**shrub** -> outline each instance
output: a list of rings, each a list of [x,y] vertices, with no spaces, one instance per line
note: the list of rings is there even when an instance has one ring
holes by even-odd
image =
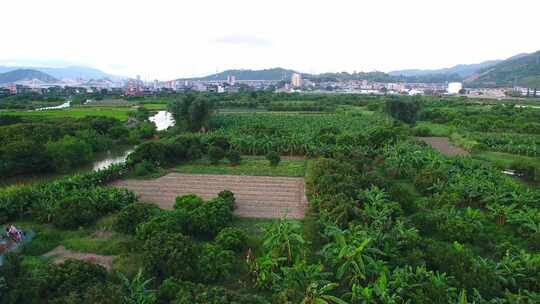
[[[231,250],[238,252],[242,251],[246,247],[247,235],[242,229],[232,227],[228,227],[221,230],[216,237],[215,242],[224,249]]]
[[[151,218],[156,215],[159,210],[156,206],[151,204],[145,203],[134,203],[123,208],[117,217],[114,223],[114,229],[121,232],[128,234],[135,234],[136,228],[139,224],[147,221]]]
[[[229,250],[224,250],[221,247],[210,244],[204,244],[201,249],[198,259],[198,265],[199,279],[203,282],[209,283],[218,281],[228,275],[232,269],[234,260],[234,253]]]
[[[229,151],[226,156],[226,157],[231,164],[231,165],[235,166],[240,164],[241,160],[241,155],[239,151],[237,150],[229,150]]]
[[[145,241],[143,248],[143,266],[145,270],[150,276],[154,277],[159,281],[169,277],[172,277],[184,280],[188,280],[196,276],[195,266],[197,265],[197,252],[195,244],[190,238],[179,233],[157,232]]]
[[[518,172],[518,173],[523,174],[524,179],[536,181],[537,176],[539,171],[540,171],[540,165],[532,161],[517,159],[510,164],[510,168]]]
[[[93,263],[70,259],[61,264],[50,264],[46,266],[41,275],[40,285],[41,295],[44,296],[45,302],[55,299],[60,299],[69,295],[72,297],[74,296],[80,300],[84,292],[89,288],[99,283],[104,283],[107,278],[107,273],[104,267]]]
[[[220,198],[222,199],[229,204],[231,211],[234,211],[236,208],[234,193],[228,190],[224,190],[218,193],[218,198]]]
[[[140,224],[136,228],[136,232],[137,238],[141,240],[145,240],[149,239],[154,235],[158,234],[162,232],[175,233],[185,233],[191,222],[191,217],[186,210],[180,209],[179,210],[169,211],[163,211],[158,215],[154,217],[147,221]]]
[[[160,303],[194,304],[225,303],[259,304],[269,304],[269,302],[262,297],[253,295],[243,294],[220,287],[213,287],[169,278],[160,286],[158,299]]]
[[[177,197],[174,205],[174,209],[179,209],[192,210],[197,208],[203,204],[205,202],[200,197],[194,194],[190,194],[186,195]]]
[[[232,219],[232,214],[229,203],[220,198],[216,198],[207,202],[190,212],[191,217],[190,220],[190,231],[195,234],[201,234],[209,236],[214,236],[219,231],[230,223]]]
[[[229,142],[228,142],[227,138],[220,136],[215,137],[210,139],[210,144],[213,146],[218,147],[225,151],[229,150],[230,146]]]
[[[93,153],[91,145],[80,139],[70,136],[66,136],[59,141],[46,143],[46,149],[47,153],[52,160],[53,167],[58,171],[64,171],[91,160]]]
[[[134,167],[134,168],[133,172],[135,176],[145,176],[156,172],[156,168],[153,163],[150,162],[146,160],[141,161],[143,162],[137,163]]]
[[[55,209],[53,217],[53,221],[56,226],[64,228],[75,228],[93,223],[99,216],[99,213],[88,197],[76,196],[61,199]]]
[[[167,162],[167,151],[166,146],[164,143],[156,141],[151,141],[149,142],[145,142],[141,144],[128,156],[127,163],[132,166],[143,161],[147,161],[157,166],[159,166]]]
[[[22,217],[27,214],[32,202],[36,200],[39,194],[34,187],[28,186],[12,186],[0,190],[0,223],[4,223],[9,220],[16,219]]]
[[[418,126],[413,129],[413,134],[416,136],[423,137],[430,136],[431,134],[431,132],[429,128],[424,126]]]
[[[215,146],[210,146],[208,150],[208,155],[210,160],[212,164],[216,164],[219,163],[220,160],[224,158],[225,154],[224,150],[222,148]]]
[[[271,151],[266,154],[266,159],[270,162],[270,166],[275,167],[279,164],[281,160],[280,156],[277,152],[273,151]]]

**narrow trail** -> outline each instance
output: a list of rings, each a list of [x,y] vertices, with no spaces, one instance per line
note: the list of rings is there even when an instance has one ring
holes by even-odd
[[[66,249],[64,246],[60,245],[51,251],[42,256],[54,258],[54,263],[59,264],[63,262],[68,259],[74,259],[92,263],[100,265],[104,267],[109,271],[112,269],[113,256],[107,256],[90,253],[77,252]]]
[[[153,203],[164,209],[172,209],[176,197],[188,194],[196,194],[206,200],[216,197],[220,191],[229,190],[235,194],[237,208],[234,213],[240,217],[255,218],[278,218],[287,212],[287,217],[297,219],[303,218],[307,202],[304,189],[304,178],[284,177],[250,176],[230,175],[192,174],[171,173],[159,178],[150,180],[122,180],[114,182],[113,186],[128,189],[139,195],[141,201]]]

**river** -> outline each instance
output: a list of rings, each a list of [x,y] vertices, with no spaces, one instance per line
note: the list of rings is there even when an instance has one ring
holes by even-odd
[[[106,152],[96,153],[94,159],[91,163],[87,164],[68,172],[62,173],[33,174],[4,178],[0,179],[0,187],[21,184],[29,184],[43,182],[53,180],[61,177],[78,173],[83,173],[103,169],[113,164],[119,164],[125,162],[129,154],[134,151],[135,146],[118,146]],[[148,119],[154,123],[158,131],[164,130],[174,125],[174,120],[171,114],[166,111],[159,111]],[[51,107],[50,109],[59,109],[56,107]],[[39,110],[46,110],[45,107]],[[69,101],[67,106],[63,108],[69,107]]]

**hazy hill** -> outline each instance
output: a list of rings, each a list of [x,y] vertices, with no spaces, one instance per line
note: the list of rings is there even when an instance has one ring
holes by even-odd
[[[483,69],[491,67],[503,61],[501,60],[489,60],[491,61],[486,61],[476,64],[460,64],[449,68],[425,70],[417,69],[412,69],[393,71],[389,72],[390,75],[395,76],[421,76],[441,74],[450,75],[454,74],[459,76],[465,78],[478,72]]]
[[[231,75],[235,76],[236,80],[273,80],[277,81],[282,80],[290,80],[292,74],[296,71],[279,68],[273,68],[271,69],[255,70],[243,69],[239,69],[228,70],[215,74],[209,75],[204,77],[196,78],[189,78],[192,80],[200,80],[209,81],[213,80],[220,81],[226,81],[228,76]]]
[[[536,88],[540,88],[540,51],[530,54],[521,54],[510,58],[491,67],[482,70],[477,74],[465,80],[472,86],[483,86],[487,87],[496,86],[511,86],[515,85]]]
[[[341,72],[339,73],[326,73],[315,75],[304,74],[304,78],[309,79],[315,82],[330,81],[366,80],[378,82],[398,82],[421,83],[444,83],[448,81],[458,81],[462,78],[456,74],[431,74],[412,76],[401,76],[403,75],[396,76],[381,72],[363,72],[355,73]]]
[[[59,80],[50,75],[37,70],[27,69],[17,69],[0,74],[0,84],[17,82],[21,81],[38,79],[37,80],[47,83],[53,83]]]
[[[22,67],[0,66],[0,73],[7,72],[19,69],[27,69],[39,71],[50,75],[58,79],[78,79],[80,78],[88,80],[91,79],[100,79],[107,78],[111,80],[125,79],[126,77],[108,74],[98,69],[88,67],[78,66],[73,66],[60,68],[28,67]]]

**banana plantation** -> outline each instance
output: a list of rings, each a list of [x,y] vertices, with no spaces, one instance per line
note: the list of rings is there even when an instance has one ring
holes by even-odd
[[[540,304],[540,191],[534,177],[540,172],[536,162],[540,134],[538,109],[447,99],[438,100],[404,97],[361,97],[333,95],[323,102],[336,110],[331,112],[212,112],[207,107],[220,98],[218,94],[208,100],[203,95],[171,101],[177,126],[157,132],[157,136],[137,146],[125,164],[99,171],[39,184],[0,188],[0,221],[35,233],[35,237],[19,251],[6,253],[0,271],[0,303],[196,303],[402,304],[411,303]],[[226,189],[209,200],[192,194],[176,197],[171,209],[162,209],[110,184],[117,179],[150,179],[168,174],[183,164],[199,160],[208,166],[226,163],[230,167],[242,166],[242,157],[265,154],[273,167],[284,157],[306,160],[304,184],[308,202],[303,220],[290,220],[285,212],[281,218],[267,219],[239,218],[235,212],[239,197]],[[446,156],[416,137],[443,136],[468,150],[467,156]],[[104,266],[92,259],[50,259],[46,254],[61,245],[65,251],[93,254],[112,261]],[[528,155],[530,163],[514,163],[508,168],[479,156],[487,152],[503,152],[510,159]],[[302,95],[302,102],[318,102]]]

